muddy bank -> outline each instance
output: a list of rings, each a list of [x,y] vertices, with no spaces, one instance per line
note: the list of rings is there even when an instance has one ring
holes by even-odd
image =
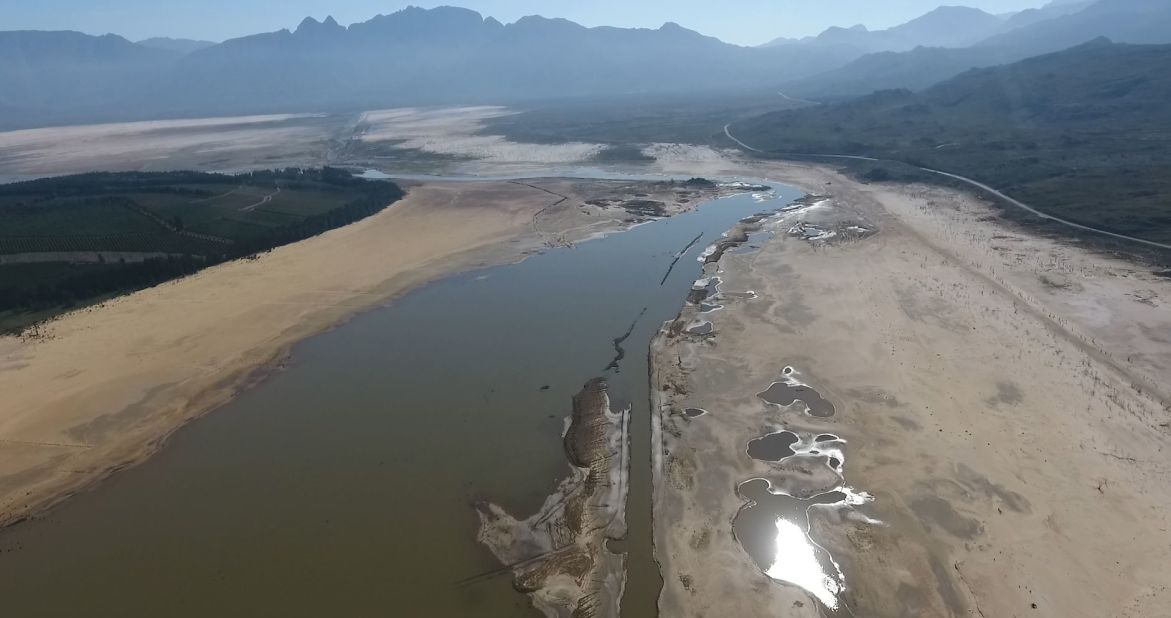
[[[713,388],[712,380],[737,381],[733,368],[699,365],[700,354],[722,348],[729,317],[754,312],[766,303],[754,288],[729,279],[728,263],[747,264],[758,256],[752,247],[744,248],[750,237],[766,246],[776,237],[799,239],[823,249],[858,239],[833,235],[807,239],[792,229],[815,224],[830,229],[874,227],[859,216],[828,216],[827,198],[803,198],[774,214],[747,217],[703,254],[704,277],[697,281],[679,316],[664,327],[652,345],[652,408],[656,415],[654,446],[656,556],[663,567],[665,584],[659,605],[661,615],[696,616],[729,608],[744,615],[763,615],[771,607],[791,607],[795,615],[848,615],[846,575],[814,525],[822,519],[869,521],[860,508],[870,500],[868,495],[849,486],[845,473],[845,441],[833,433],[835,408],[799,369],[785,363],[774,367],[771,376],[735,395],[736,408],[722,399],[733,394]],[[696,374],[706,369],[715,373],[699,381]]]
[[[619,607],[626,579],[624,555],[609,551],[606,541],[622,539],[626,534],[625,510],[629,472],[629,410],[611,410],[605,379],[590,380],[574,398],[563,443],[571,471],[537,513],[520,521],[489,501],[476,504],[482,522],[478,537],[514,575],[515,589],[530,596],[535,607],[549,617],[619,616]]]
[[[655,475],[655,541],[665,583],[659,606],[663,616],[739,615],[996,616],[1158,616],[1167,598],[1169,547],[1149,542],[1165,535],[1169,497],[1146,489],[1171,481],[1171,468],[1159,463],[1168,446],[1168,412],[1153,372],[1167,370],[1171,344],[1154,334],[1168,319],[1157,311],[1168,288],[1152,272],[1000,225],[971,198],[939,189],[859,185],[825,168],[764,164],[780,176],[827,195],[767,227],[774,233],[750,253],[725,252],[696,291],[678,319],[661,332],[652,349],[652,393],[657,417]],[[701,320],[712,325],[702,336],[689,330]],[[1025,249],[1035,247],[1047,252],[1031,259]]]

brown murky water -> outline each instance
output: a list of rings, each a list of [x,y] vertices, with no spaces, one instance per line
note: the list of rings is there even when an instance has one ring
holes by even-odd
[[[133,616],[449,616],[516,617],[535,613],[486,550],[475,541],[474,500],[486,497],[514,513],[533,513],[567,470],[560,437],[572,395],[591,377],[607,375],[614,400],[632,404],[633,470],[628,514],[630,573],[623,615],[653,617],[660,581],[651,554],[647,345],[663,321],[674,318],[699,272],[697,253],[742,217],[798,198],[796,190],[783,189],[771,204],[760,204],[747,195],[723,199],[690,213],[566,249],[556,249],[518,264],[487,269],[439,281],[294,348],[292,365],[220,409],[177,432],[162,452],[146,464],[123,472],[36,519],[0,532],[0,598],[5,616]],[[698,235],[703,236],[666,276],[672,261]],[[613,366],[617,345],[625,352]]]

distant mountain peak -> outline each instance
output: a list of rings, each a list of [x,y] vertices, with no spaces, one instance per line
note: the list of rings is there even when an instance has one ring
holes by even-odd
[[[589,30],[586,27],[564,18],[550,18],[538,15],[530,15],[522,17],[508,27],[515,31],[538,34],[570,33]]]
[[[1099,36],[1082,44],[1069,49],[1085,48],[1112,47],[1118,45],[1108,37],[1104,36]]]
[[[500,23],[490,18],[486,20],[480,13],[469,9],[449,6],[441,6],[429,9],[411,5],[388,15],[380,14],[365,22],[352,25],[349,30],[379,30],[386,27],[396,30],[399,34],[421,36],[425,35],[425,30],[446,28],[459,29],[477,28],[484,25],[494,26]]]
[[[522,17],[515,22],[517,24],[540,24],[544,23],[569,24],[580,25],[565,18],[552,18],[539,15],[530,15]]]
[[[917,18],[903,25],[906,26],[916,24],[969,19],[975,19],[988,21],[1001,19],[994,15],[977,8],[955,5],[940,6]]]
[[[475,19],[479,21],[484,21],[483,16],[478,12],[471,9],[446,5],[435,7],[430,9],[411,5],[391,15],[402,15],[421,16],[456,19]]]
[[[921,45],[947,47],[962,47],[973,44],[996,33],[1004,24],[1001,18],[976,8],[954,5],[938,6],[929,12],[905,23],[881,30],[870,30],[863,23],[848,27],[835,26],[828,28],[809,41],[829,44],[853,46],[864,51],[891,51],[908,50]]]
[[[991,14],[981,9],[962,5],[942,5],[930,11],[925,15],[938,14],[983,14],[987,15]]]
[[[665,23],[659,28],[659,32],[683,39],[699,39],[708,38],[700,33],[682,26],[676,22],[670,21]]]
[[[328,16],[324,21],[319,22],[312,17],[306,17],[297,28],[295,33],[299,35],[320,34],[328,34],[346,31],[344,27],[340,26],[332,16]]]

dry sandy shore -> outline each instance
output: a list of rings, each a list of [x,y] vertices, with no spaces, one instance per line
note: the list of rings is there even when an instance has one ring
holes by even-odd
[[[146,121],[43,128],[0,132],[0,180],[95,171],[152,171],[175,170],[228,171],[326,165],[381,168],[400,173],[409,168],[427,174],[486,171],[500,174],[547,169],[551,165],[569,166],[585,162],[606,147],[596,144],[521,144],[508,141],[504,136],[480,134],[488,120],[513,113],[502,107],[451,107],[447,108],[404,108],[370,111],[360,114],[287,114]]]
[[[64,316],[46,327],[44,339],[0,338],[0,489],[0,525],[23,518],[120,467],[146,458],[177,426],[227,400],[265,370],[276,367],[294,343],[428,281],[461,270],[514,260],[546,246],[564,244],[626,225],[637,218],[622,208],[584,204],[631,190],[630,183],[536,180],[523,183],[501,182],[438,183],[412,187],[404,200],[368,219],[258,257],[214,267],[195,275]],[[681,190],[651,192],[669,210],[694,206]]]
[[[713,334],[660,335],[652,352],[661,426],[655,499],[656,549],[666,583],[659,605],[664,616],[816,616],[822,610],[809,592],[768,579],[733,535],[733,520],[753,502],[737,493],[738,484],[757,477],[770,480],[773,489],[805,500],[843,486],[856,492],[846,505],[808,507],[824,498],[799,504],[809,515],[809,535],[839,564],[846,587],[834,616],[1151,617],[1171,615],[1171,521],[1168,390],[1171,385],[1171,282],[1133,264],[1021,232],[997,222],[991,209],[974,198],[939,188],[857,184],[825,168],[762,163],[757,172],[833,197],[829,203],[770,223],[777,235],[755,252],[726,255],[717,266],[723,292],[756,291],[757,298],[725,297],[723,309],[700,316],[713,323]],[[788,365],[837,408],[832,418],[813,417],[799,401],[787,407],[768,404],[756,395],[784,377]],[[775,462],[758,461],[745,452],[749,440],[783,429],[798,434],[801,449],[820,451]],[[835,238],[813,241],[787,232],[801,222],[840,232]],[[811,587],[831,588],[840,578],[815,547],[831,580],[814,573]],[[842,437],[845,443],[812,444],[824,432]],[[846,232],[851,224],[878,231],[860,238]],[[683,327],[697,318],[693,305],[680,316]],[[750,485],[741,490],[772,503],[784,498],[763,496]],[[693,419],[681,412],[691,406],[709,412]]]
[[[269,169],[286,166],[316,166],[332,162],[329,155],[338,137],[348,135],[356,118],[308,114],[275,115],[148,121],[45,128],[0,132],[0,175],[35,176],[102,171],[156,171],[182,169],[210,170]]]

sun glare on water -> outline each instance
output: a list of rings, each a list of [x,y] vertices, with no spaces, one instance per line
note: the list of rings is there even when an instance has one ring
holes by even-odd
[[[777,533],[776,540],[776,561],[766,572],[767,576],[775,580],[787,582],[800,587],[814,595],[829,609],[837,609],[839,602],[837,596],[842,586],[832,577],[824,571],[816,556],[814,547],[804,531],[798,525],[779,517],[776,522]]]

